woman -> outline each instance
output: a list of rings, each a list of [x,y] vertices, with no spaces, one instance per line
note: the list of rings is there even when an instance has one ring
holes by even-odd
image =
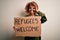
[[[38,10],[38,6],[36,2],[29,2],[26,6],[25,8],[26,12],[28,15],[26,15],[26,17],[31,16],[41,16],[41,24],[47,21],[47,19],[44,13],[43,13],[39,11]],[[41,40],[41,37],[25,37],[24,40]]]

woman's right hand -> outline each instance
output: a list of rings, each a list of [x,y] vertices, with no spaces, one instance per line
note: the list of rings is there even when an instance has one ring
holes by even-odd
[[[14,32],[15,30],[15,26],[13,26]]]
[[[13,26],[14,31],[18,29],[17,27]]]

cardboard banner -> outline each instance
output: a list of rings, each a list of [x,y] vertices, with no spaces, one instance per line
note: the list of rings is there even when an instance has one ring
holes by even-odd
[[[16,29],[15,28],[16,36],[25,36],[36,37],[41,36],[41,20],[40,22],[41,18],[40,16],[31,16],[29,17],[20,17],[14,18],[14,25]]]

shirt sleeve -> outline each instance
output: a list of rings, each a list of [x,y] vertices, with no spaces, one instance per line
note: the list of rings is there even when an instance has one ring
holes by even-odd
[[[47,19],[44,13],[40,12],[41,11],[38,11],[38,15],[41,16],[41,23],[45,23],[47,20]]]

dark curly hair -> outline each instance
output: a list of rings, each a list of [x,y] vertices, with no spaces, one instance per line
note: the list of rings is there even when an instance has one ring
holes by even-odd
[[[28,3],[27,4],[25,7],[26,12],[29,13],[29,7],[30,5],[35,7],[35,10],[37,8],[38,10],[38,6],[36,2],[33,1]]]

